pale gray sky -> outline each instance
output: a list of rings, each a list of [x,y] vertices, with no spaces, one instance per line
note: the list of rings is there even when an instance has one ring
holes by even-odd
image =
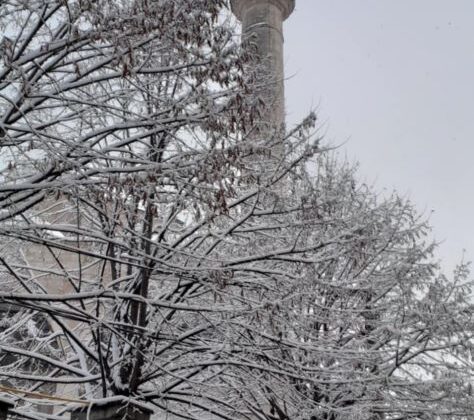
[[[460,259],[464,248],[469,261],[474,257],[474,0],[296,0],[296,9],[285,25],[286,88],[288,120],[294,122],[303,117],[310,108],[317,106],[320,119],[324,124],[327,139],[336,144],[344,143],[340,152],[361,163],[360,175],[378,188],[396,189],[400,194],[409,196],[427,216],[434,209],[431,219],[436,240],[443,241],[438,255],[451,267]]]

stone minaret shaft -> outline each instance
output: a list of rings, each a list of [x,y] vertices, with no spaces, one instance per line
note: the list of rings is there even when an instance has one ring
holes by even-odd
[[[264,117],[265,121],[277,127],[281,127],[284,123],[285,119],[284,93],[283,32],[283,21],[293,12],[295,5],[295,0],[231,0],[232,10],[242,24],[242,32],[244,37],[251,36],[257,47],[258,57],[262,64],[262,70],[268,78],[268,84],[263,93],[269,109],[268,114]]]

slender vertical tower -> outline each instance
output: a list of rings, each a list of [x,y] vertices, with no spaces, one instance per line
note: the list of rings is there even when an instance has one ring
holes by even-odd
[[[284,124],[285,119],[284,92],[283,33],[283,21],[287,19],[295,8],[295,0],[231,0],[232,11],[242,23],[242,33],[244,37],[251,37],[256,44],[258,56],[263,65],[263,70],[268,77],[268,84],[264,94],[270,110],[269,115],[265,116],[265,121],[280,128]]]

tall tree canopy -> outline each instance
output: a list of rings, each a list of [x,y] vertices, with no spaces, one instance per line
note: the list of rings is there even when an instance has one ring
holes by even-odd
[[[17,401],[15,412],[34,419],[66,414],[70,406],[112,397],[147,405],[158,414],[182,418],[335,420],[466,419],[472,416],[473,344],[472,291],[466,266],[461,266],[451,281],[440,275],[431,255],[433,246],[426,242],[428,227],[409,204],[395,195],[384,199],[356,180],[354,168],[338,163],[319,143],[312,116],[287,134],[260,126],[262,80],[249,48],[239,47],[233,27],[226,18],[226,2],[213,0],[32,0],[4,0],[0,5],[0,26],[4,33],[0,63],[0,309],[3,314],[0,330],[0,391],[10,393]]]

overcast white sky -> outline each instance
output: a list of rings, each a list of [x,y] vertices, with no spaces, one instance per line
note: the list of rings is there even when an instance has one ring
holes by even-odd
[[[311,107],[317,107],[328,138],[334,144],[342,144],[340,153],[361,163],[361,177],[378,188],[395,189],[415,202],[420,210],[431,216],[435,239],[442,242],[439,255],[450,269],[461,258],[464,248],[466,259],[473,260],[474,254],[474,0],[296,0],[296,10],[285,24],[286,91],[288,120],[293,122],[304,116]]]

